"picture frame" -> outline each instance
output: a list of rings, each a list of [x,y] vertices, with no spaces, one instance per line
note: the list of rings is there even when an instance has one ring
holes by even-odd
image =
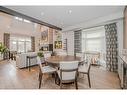
[[[62,41],[55,41],[55,49],[62,49]]]

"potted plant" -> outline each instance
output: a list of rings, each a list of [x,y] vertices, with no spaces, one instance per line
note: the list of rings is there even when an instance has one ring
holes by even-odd
[[[44,63],[44,56],[43,51],[39,51],[37,54],[38,58],[39,56],[41,60],[41,63]]]
[[[3,54],[7,52],[8,50],[0,41],[0,60],[3,59]]]

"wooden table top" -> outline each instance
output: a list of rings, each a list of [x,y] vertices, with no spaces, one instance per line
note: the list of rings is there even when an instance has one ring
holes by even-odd
[[[59,64],[61,60],[62,61],[79,61],[80,63],[81,59],[82,58],[78,57],[68,55],[66,56],[52,56],[46,59],[46,62],[55,64]]]

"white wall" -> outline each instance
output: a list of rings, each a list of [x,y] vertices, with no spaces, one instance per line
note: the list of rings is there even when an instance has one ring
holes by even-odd
[[[118,37],[118,53],[121,54],[122,53],[123,45],[123,31],[124,33],[123,26],[123,19],[121,19],[117,21],[117,25]]]
[[[63,32],[62,35],[63,39],[62,37],[63,42],[65,38],[66,40],[67,38],[67,47],[68,55],[74,55],[74,32],[72,31],[68,31],[70,32]]]
[[[37,27],[35,31],[34,28],[33,23],[29,24],[30,23],[25,23],[18,21],[15,20],[13,16],[8,15],[1,12],[0,13],[0,42],[3,42],[3,37],[4,33],[10,33],[11,35],[15,35],[30,36],[28,37],[33,36],[35,37],[35,50],[38,51],[38,39],[40,36],[40,35],[39,28],[40,30],[39,25]]]

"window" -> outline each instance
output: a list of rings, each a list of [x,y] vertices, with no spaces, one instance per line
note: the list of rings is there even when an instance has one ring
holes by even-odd
[[[103,26],[102,27],[98,27],[84,30],[82,32],[82,49],[83,53],[85,51],[94,51],[105,52],[105,45],[106,47],[105,42],[105,30]]]
[[[13,51],[17,51],[19,53],[31,51],[31,37],[23,37],[15,36],[11,36],[10,39],[10,50]]]

